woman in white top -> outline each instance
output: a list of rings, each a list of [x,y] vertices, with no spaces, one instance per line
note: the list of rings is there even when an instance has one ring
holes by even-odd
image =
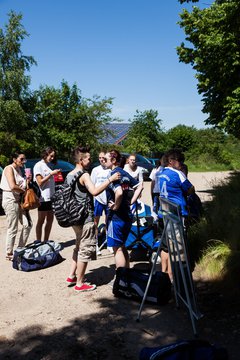
[[[31,176],[30,174],[26,180],[23,175],[22,169],[26,161],[25,155],[21,152],[13,154],[12,159],[12,163],[4,168],[1,180],[1,184],[0,186],[3,191],[2,206],[5,212],[8,226],[7,230],[6,241],[6,259],[12,260],[13,256],[13,250],[18,229],[18,221],[20,221],[22,228],[19,239],[18,247],[24,247],[26,243],[29,236],[32,225],[32,222],[28,210],[22,210],[20,205],[21,197],[24,193],[26,189],[27,185],[31,181]]]
[[[52,162],[54,163],[56,160],[56,154],[55,150],[51,147],[46,147],[42,152],[42,160],[36,163],[33,170],[34,174],[34,179],[37,183],[39,187],[41,192],[40,201],[40,206],[38,209],[38,219],[36,227],[36,239],[41,241],[42,237],[42,228],[46,219],[46,225],[45,223],[43,242],[49,240],[49,237],[52,226],[54,216],[52,208],[52,204],[51,199],[55,191],[55,184],[53,176],[57,174],[61,169],[57,169],[53,170],[49,167],[49,163]]]
[[[143,180],[143,175],[144,169],[136,164],[136,155],[134,154],[130,154],[127,161],[128,162],[124,167],[123,169],[131,175],[132,177],[140,182],[144,181]]]

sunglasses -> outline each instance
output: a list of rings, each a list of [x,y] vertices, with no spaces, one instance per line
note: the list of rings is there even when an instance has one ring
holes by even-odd
[[[26,158],[20,158],[18,159],[22,162],[26,162],[27,161]]]

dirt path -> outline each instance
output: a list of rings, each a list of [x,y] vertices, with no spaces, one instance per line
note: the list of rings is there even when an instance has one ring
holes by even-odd
[[[73,229],[61,229],[55,221],[52,231],[51,239],[63,243],[62,255],[66,260],[56,266],[40,271],[25,273],[12,269],[12,263],[3,259],[6,227],[5,219],[3,215],[0,219],[0,266],[1,270],[0,291],[0,359],[7,359],[89,359],[138,359],[139,350],[145,346],[155,346],[172,342],[179,339],[193,337],[191,325],[188,315],[183,308],[176,310],[174,301],[163,307],[157,307],[145,304],[141,322],[137,324],[136,319],[140,304],[131,301],[114,298],[112,294],[112,289],[106,284],[114,277],[114,263],[113,256],[105,249],[102,256],[90,263],[87,274],[88,279],[98,285],[97,290],[91,293],[75,294],[73,288],[66,287],[65,280],[68,273],[74,239]],[[221,318],[221,314],[217,317],[208,313],[198,324],[200,337],[225,346],[234,354],[238,354],[238,343],[235,338],[239,334],[238,330],[226,328]],[[220,181],[228,175],[224,173],[208,173],[190,174],[189,178],[194,184],[202,199],[209,199],[212,180]],[[149,192],[151,184],[146,182],[142,201],[149,204],[150,200]],[[32,217],[35,225],[37,211],[32,211]],[[29,242],[34,240],[34,230],[31,231]],[[231,332],[231,336],[226,337],[227,332]],[[237,355],[230,358],[237,359]]]

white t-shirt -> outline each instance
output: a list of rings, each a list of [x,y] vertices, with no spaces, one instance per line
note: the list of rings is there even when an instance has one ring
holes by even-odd
[[[101,184],[106,181],[106,179],[110,177],[111,171],[110,169],[106,169],[101,165],[98,166],[93,168],[92,172],[91,173],[91,179],[94,185],[97,186]],[[96,196],[95,195],[95,199],[99,202],[104,205],[108,204],[107,203],[106,191],[104,190],[103,192]]]
[[[48,181],[47,181],[40,187],[41,193],[40,202],[43,202],[50,201],[55,191],[55,185],[54,178],[51,176]],[[34,181],[37,181],[36,178],[37,175],[41,175],[43,178],[49,175],[51,172],[52,171],[50,167],[46,164],[44,160],[40,160],[42,161],[37,162],[34,167],[33,169],[34,177]]]
[[[144,168],[143,168],[139,166],[138,165],[135,171],[134,171],[130,168],[129,164],[127,164],[124,166],[124,170],[129,173],[132,177],[140,182],[144,181],[143,180],[143,176]]]
[[[153,181],[154,181],[153,193],[160,193],[159,182],[159,177],[163,169],[163,167],[161,166],[157,167],[159,168],[154,168],[151,172],[150,176],[148,177]]]

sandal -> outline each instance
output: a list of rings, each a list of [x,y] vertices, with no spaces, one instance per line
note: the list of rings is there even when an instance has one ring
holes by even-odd
[[[13,259],[13,254],[11,253],[7,253],[6,256],[6,260],[12,261]]]

